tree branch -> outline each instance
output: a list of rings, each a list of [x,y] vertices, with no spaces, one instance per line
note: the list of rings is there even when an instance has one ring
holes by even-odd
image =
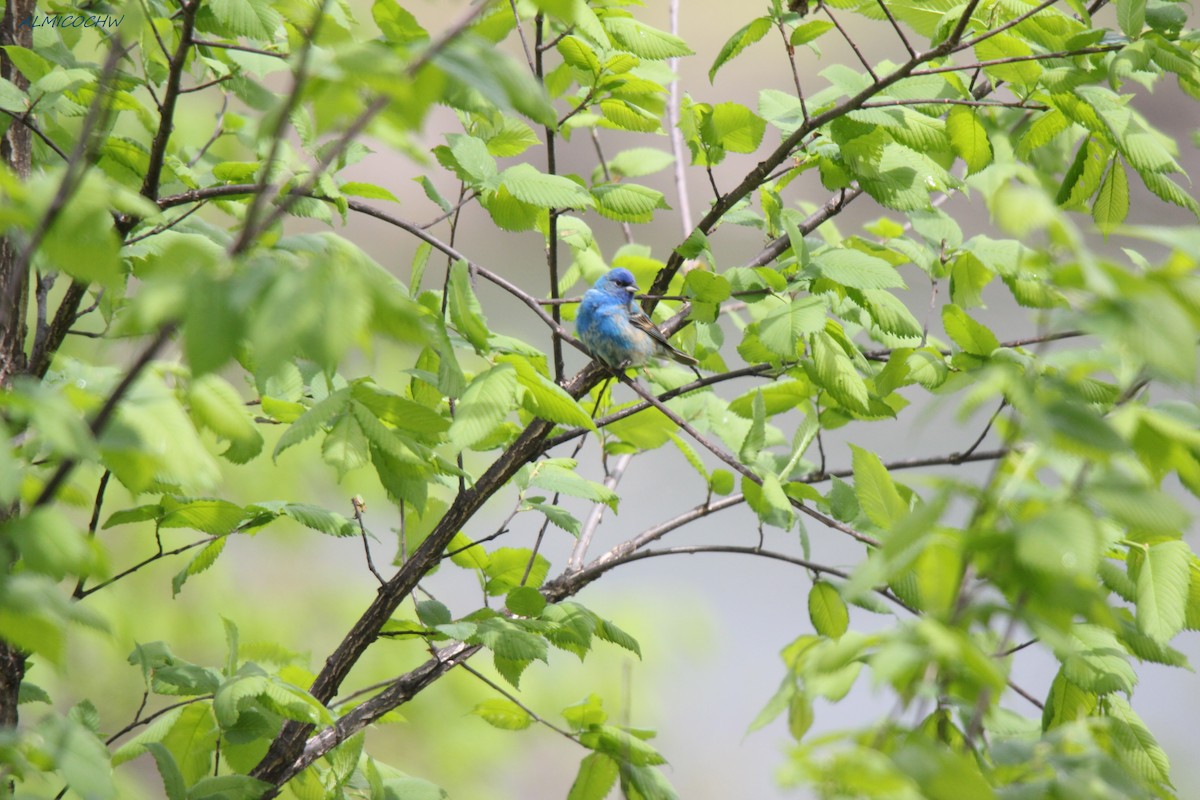
[[[96,438],[102,432],[120,402],[140,375],[170,338],[177,327],[173,324],[168,324],[163,327],[137,358],[106,400],[89,425],[90,433]],[[34,502],[32,507],[37,508],[51,501],[62,484],[76,465],[76,459],[65,459],[59,466]]]
[[[193,45],[192,38],[196,14],[199,10],[200,0],[184,0],[181,4],[182,15],[178,46],[169,63],[166,87],[162,100],[159,127],[151,144],[147,169],[140,191],[143,196],[153,200],[158,196],[167,147],[174,125],[174,114],[180,91],[181,80],[189,49]]]

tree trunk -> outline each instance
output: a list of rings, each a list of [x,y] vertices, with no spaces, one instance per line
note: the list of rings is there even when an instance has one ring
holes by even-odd
[[[25,371],[26,363],[25,349],[27,334],[26,318],[29,290],[29,269],[20,263],[21,241],[8,237],[0,239],[0,390],[7,388],[15,376]],[[17,724],[19,689],[25,673],[27,655],[9,642],[0,640],[0,728],[15,728]],[[0,44],[31,48],[33,35],[32,16],[37,10],[35,0],[8,0],[3,18],[0,22]],[[27,181],[31,170],[31,131],[19,120],[14,118],[0,143],[0,157],[20,180]],[[0,74],[23,90],[28,89],[29,81],[20,74],[4,52],[0,50]],[[19,512],[15,506],[0,509],[0,522]],[[0,785],[0,793],[10,797],[15,789],[9,781]],[[11,565],[2,565],[6,572]]]

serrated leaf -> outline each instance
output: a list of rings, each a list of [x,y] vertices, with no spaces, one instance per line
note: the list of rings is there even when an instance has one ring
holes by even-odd
[[[852,444],[852,464],[854,476],[854,489],[861,509],[873,523],[889,531],[909,510],[908,504],[903,500],[890,475],[877,455]]]
[[[674,35],[660,30],[629,17],[620,17],[608,16],[603,19],[603,25],[609,35],[618,46],[644,59],[659,60],[690,55],[694,52],[682,39]]]
[[[708,73],[708,78],[712,83],[718,70],[752,44],[762,39],[772,29],[772,20],[768,17],[760,17],[753,20],[733,34],[722,47]]]
[[[1136,618],[1139,629],[1160,642],[1167,642],[1184,628],[1190,583],[1190,567],[1193,557],[1190,549],[1185,542],[1169,541],[1151,545],[1146,551],[1135,576],[1137,587],[1137,609]]]
[[[582,209],[591,207],[594,201],[583,186],[563,176],[544,174],[528,163],[522,163],[506,169],[499,177],[499,182],[520,201],[539,208],[561,208]]]
[[[844,600],[836,588],[826,581],[818,580],[813,582],[808,598],[808,609],[810,618],[817,632],[834,639],[839,638],[847,631],[849,621],[848,610]]]
[[[985,129],[979,121],[977,114],[967,106],[955,105],[946,117],[946,128],[954,152],[968,166],[968,174],[976,173],[986,167],[992,161],[992,148]]]
[[[1100,186],[1092,207],[1093,218],[1102,232],[1107,234],[1124,221],[1129,211],[1129,189],[1128,180],[1123,163],[1119,157],[1114,154],[1109,169]]]
[[[988,356],[999,347],[999,341],[991,331],[971,318],[957,305],[948,304],[942,307],[943,326],[950,337],[963,351],[976,356]]]
[[[481,441],[496,429],[512,409],[515,403],[518,382],[516,370],[509,364],[499,364],[476,376],[470,383],[456,407],[454,419],[447,433],[450,442],[460,451]]]
[[[579,770],[567,796],[567,800],[604,800],[609,794],[618,776],[618,764],[616,760],[602,753],[594,752],[582,759]]]
[[[451,320],[456,328],[472,345],[478,353],[486,353],[489,349],[488,341],[490,335],[486,320],[483,315],[481,306],[471,286],[470,269],[466,261],[459,259],[451,266],[448,287],[449,294],[448,303]]]
[[[621,183],[594,186],[591,191],[595,199],[597,212],[603,216],[620,222],[643,223],[652,221],[654,209],[669,209],[661,192],[639,184]]]
[[[821,276],[844,286],[867,290],[874,289],[907,288],[903,280],[896,269],[886,261],[854,249],[844,248],[837,248],[822,252],[813,257],[813,268]]]

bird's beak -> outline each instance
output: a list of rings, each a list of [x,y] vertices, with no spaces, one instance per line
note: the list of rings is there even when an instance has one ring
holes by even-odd
[[[639,287],[635,285],[625,287],[627,292],[631,295],[635,295],[639,291]]]

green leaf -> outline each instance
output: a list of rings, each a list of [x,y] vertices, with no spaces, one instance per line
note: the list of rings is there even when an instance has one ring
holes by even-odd
[[[571,787],[566,800],[604,800],[609,794],[618,776],[618,762],[604,753],[594,752],[582,759],[576,778]]]
[[[575,68],[597,75],[600,71],[600,63],[591,46],[581,38],[574,36],[567,36],[560,40],[556,47],[559,54],[567,64]]]
[[[369,440],[353,414],[343,415],[329,432],[322,443],[322,456],[326,462],[337,469],[339,477],[344,477],[346,473],[366,465],[370,462],[369,453]]]
[[[1016,530],[1016,556],[1022,564],[1050,575],[1070,576],[1077,575],[1088,576],[1096,572],[1101,554],[1099,537],[1094,523],[1089,515],[1076,506],[1068,505],[1051,509],[1032,520],[1022,523]]]
[[[512,195],[523,202],[539,208],[561,208],[582,209],[591,207],[595,202],[583,186],[563,176],[544,174],[528,163],[521,163],[505,170],[498,177],[499,182],[510,191]]]
[[[549,571],[549,562],[545,557],[523,548],[499,548],[489,554],[488,563],[484,570],[487,580],[485,588],[489,595],[496,596],[505,595],[519,587],[532,588],[541,585]],[[520,658],[533,657],[518,654],[500,653],[506,657]]]
[[[617,494],[603,485],[584,478],[575,471],[576,463],[573,459],[553,459],[539,462],[535,464],[529,481],[530,485],[550,491],[584,499],[594,502],[606,504],[615,511],[620,498]]]
[[[192,500],[182,499],[166,496],[161,503],[164,513],[160,520],[159,526],[165,528],[189,528],[215,535],[222,535],[232,532],[247,516],[246,509],[224,500],[208,499]]]
[[[143,749],[150,752],[153,758],[164,785],[164,790],[167,800],[187,800],[187,791],[183,776],[173,756],[167,748],[158,742],[149,742]]]
[[[43,720],[27,735],[34,744],[29,745],[41,751],[37,756],[47,761],[58,773],[73,792],[86,800],[109,800],[117,797],[108,750],[92,731],[76,720],[61,716],[50,716]]]
[[[323,427],[346,409],[350,402],[350,389],[339,389],[316,404],[290,425],[278,441],[273,453],[275,459],[285,450],[316,435]]]
[[[1092,207],[1093,217],[1098,227],[1106,235],[1123,222],[1129,213],[1129,189],[1128,180],[1122,160],[1115,153],[1111,160],[1109,169],[1099,189]]]
[[[512,409],[516,401],[517,373],[511,364],[498,364],[476,376],[470,383],[456,407],[454,419],[447,433],[450,442],[457,450],[463,450],[483,440],[499,426]]]
[[[771,17],[759,17],[744,26],[732,35],[722,47],[708,73],[708,77],[711,83],[720,68],[738,55],[750,45],[762,39],[773,27]]]
[[[223,455],[234,463],[245,463],[259,454],[264,444],[263,437],[256,428],[245,404],[233,386],[217,375],[210,373],[192,380],[188,395],[192,413],[198,422],[216,435],[229,441],[230,445]]]
[[[1186,543],[1179,541],[1168,541],[1149,546],[1136,571],[1135,579],[1137,584],[1137,624],[1142,631],[1160,642],[1167,642],[1183,629],[1190,587],[1190,567],[1193,557],[1190,549]]]
[[[664,60],[670,58],[692,55],[694,51],[680,38],[629,17],[606,16],[603,20],[604,27],[615,44],[641,58],[652,60]]]
[[[460,334],[470,342],[477,352],[483,354],[489,351],[489,331],[486,319],[483,317],[482,308],[471,286],[470,269],[466,261],[459,259],[451,266],[448,289],[449,293],[448,303],[451,320]]]
[[[1146,0],[1115,0],[1118,24],[1123,32],[1131,38],[1137,38],[1145,27],[1146,9],[1147,4]]]
[[[1139,777],[1154,784],[1163,783],[1170,785],[1170,766],[1168,756],[1125,698],[1115,695],[1105,698],[1106,714],[1113,740],[1119,755]]]
[[[592,187],[597,212],[605,217],[619,222],[646,223],[652,221],[654,209],[669,209],[661,192],[642,185],[629,183],[603,184]]]
[[[763,299],[759,305],[777,304],[757,325],[758,340],[774,354],[787,361],[796,360],[804,337],[824,329],[826,314],[825,302],[819,297],[810,296],[785,302],[774,298]]]
[[[259,800],[268,789],[273,789],[273,785],[256,779],[247,775],[231,775],[210,776],[203,778],[191,787],[188,794],[188,800]]]
[[[663,764],[667,761],[650,745],[623,729],[609,725],[598,725],[580,735],[579,742],[585,747],[610,756],[624,763],[642,766]]]
[[[619,152],[607,162],[607,166],[611,176],[618,178],[638,177],[656,173],[674,164],[674,157],[670,152],[648,147],[636,147]],[[597,176],[593,176],[594,182]]]
[[[898,271],[885,260],[851,248],[837,248],[824,251],[813,257],[812,266],[819,275],[847,287],[867,290],[872,289],[907,288]]]
[[[702,133],[705,141],[711,145],[715,145],[731,152],[744,153],[753,153],[761,143],[765,130],[766,121],[744,106],[737,103],[727,102],[713,106],[712,113],[704,119]]]
[[[976,44],[974,48],[979,61],[999,61],[1005,59],[1026,59],[983,67],[986,72],[1003,81],[1010,82],[1022,87],[1031,88],[1036,85],[1043,71],[1037,61],[1027,58],[1033,55],[1033,49],[1022,39],[1008,33],[998,33]]]
[[[244,36],[261,40],[272,40],[282,21],[278,12],[273,9],[269,3],[264,0],[218,0],[205,6],[234,36]]]
[[[595,425],[589,413],[568,393],[560,386],[539,372],[525,357],[514,354],[503,354],[496,359],[500,362],[510,364],[516,369],[518,382],[525,390],[524,406],[531,412],[544,419],[554,422],[595,430]]]
[[[518,586],[510,591],[506,596],[505,605],[512,613],[522,616],[534,617],[542,613],[547,604],[544,596],[536,589],[531,586]]]
[[[339,190],[345,195],[382,200],[398,203],[401,201],[391,191],[383,187],[370,183],[350,181],[340,185]]]
[[[189,577],[203,572],[212,566],[223,551],[228,538],[223,537],[210,542],[202,548],[182,570],[176,574],[172,580],[172,597],[178,596],[182,587]]]
[[[812,360],[804,365],[814,383],[825,390],[839,403],[850,410],[864,413],[868,411],[870,400],[869,393],[865,382],[855,369],[851,360],[837,343],[828,333],[821,331],[812,336]]]
[[[942,307],[942,319],[945,330],[952,340],[964,351],[970,354],[983,357],[991,355],[1000,345],[998,340],[991,331],[971,318],[957,305],[948,304]]]
[[[851,444],[855,494],[862,510],[873,523],[886,530],[890,530],[898,521],[908,513],[909,506],[902,498],[886,468],[876,454]]]
[[[968,174],[974,174],[989,165],[992,160],[992,148],[985,129],[980,122],[975,111],[966,106],[955,105],[946,117],[946,128],[954,152],[968,166]]]
[[[814,720],[814,714],[811,702],[807,696],[801,693],[797,693],[792,696],[788,706],[788,732],[799,742],[811,726]]]
[[[531,726],[534,721],[533,717],[522,708],[512,701],[505,698],[493,698],[477,704],[471,713],[480,717],[493,727],[504,730],[522,730]]]
[[[744,463],[754,463],[765,443],[765,428],[766,414],[765,403],[761,391],[757,391],[754,396],[752,404],[752,411],[751,424],[741,445],[739,452],[739,459]]]
[[[808,609],[810,618],[817,632],[825,636],[835,639],[843,635],[848,629],[849,618],[847,606],[836,587],[826,581],[818,580],[813,582],[808,598]]]
[[[825,20],[811,20],[796,27],[789,38],[791,46],[798,46],[806,44],[815,40],[834,28],[835,26],[832,22]]]

